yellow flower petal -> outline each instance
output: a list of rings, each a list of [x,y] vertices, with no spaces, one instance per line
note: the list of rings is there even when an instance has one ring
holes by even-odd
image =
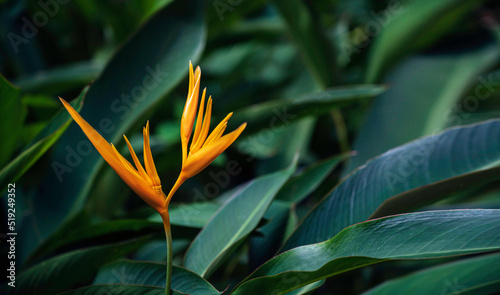
[[[192,150],[193,147],[198,140],[200,136],[200,134],[202,127],[203,114],[205,97],[206,93],[206,87],[203,91],[201,100],[198,112],[198,117],[197,117],[195,129],[192,142],[190,150]]]
[[[124,138],[128,147],[130,153],[132,157],[136,167],[138,171],[142,178],[143,178],[151,185],[153,184],[151,179],[150,178],[147,174],[140,162],[128,139],[124,134],[123,136]]]
[[[195,140],[194,139],[191,147],[190,152],[190,153],[194,153],[200,149],[203,145],[207,137],[209,130],[211,120],[212,100],[210,96],[209,98],[205,114],[202,127],[200,132],[200,136]]]
[[[200,150],[193,154],[190,154],[182,168],[181,175],[183,177],[188,178],[192,177],[197,174],[211,163],[235,141],[246,127],[246,122],[232,132],[218,139],[213,141],[209,144],[201,148]]]
[[[231,117],[233,113],[231,112],[216,126],[208,138],[203,145],[204,148],[206,146],[215,139],[219,134],[220,130],[224,128],[225,130],[225,125],[226,125],[228,121]]]
[[[161,191],[161,182],[157,173],[153,159],[150,147],[149,134],[149,121],[148,121],[145,128],[143,128],[144,145],[143,146],[144,161],[146,169],[146,171],[153,184],[153,188],[158,191]]]
[[[61,97],[60,99],[66,109],[104,159],[126,184],[150,206],[160,213],[164,212],[166,209],[164,206],[165,194],[156,190],[144,179],[137,172],[130,163],[110,144],[89,124],[85,121],[73,107],[63,99]]]
[[[187,156],[187,149],[188,143],[192,133],[194,122],[196,115],[198,103],[199,93],[201,74],[201,70],[199,66],[198,66],[193,76],[191,76],[191,68],[190,71],[190,84],[188,96],[186,102],[181,120],[181,139],[183,155],[183,163]]]

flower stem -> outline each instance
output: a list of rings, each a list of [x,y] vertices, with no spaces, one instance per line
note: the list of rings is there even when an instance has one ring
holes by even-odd
[[[172,237],[171,233],[169,215],[168,210],[161,214],[161,215],[163,222],[165,231],[167,246],[167,254],[166,275],[166,282],[165,295],[169,295],[170,293],[171,286],[172,270],[172,261],[173,257],[172,242]]]
[[[183,183],[185,180],[185,178],[181,174],[178,178],[175,183],[165,200],[164,208],[165,207],[168,211],[168,206],[171,199],[177,190]],[[167,214],[168,216],[168,213]]]

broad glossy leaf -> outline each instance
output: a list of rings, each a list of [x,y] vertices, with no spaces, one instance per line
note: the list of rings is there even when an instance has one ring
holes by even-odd
[[[0,172],[0,191],[6,188],[8,183],[11,183],[17,181],[42,155],[55,143],[68,127],[71,121],[68,113],[60,111],[51,120],[35,137],[20,154],[5,166]],[[87,90],[86,87],[75,101],[74,99],[71,104],[77,110],[81,110]]]
[[[449,30],[453,28],[455,23],[477,6],[481,1],[443,0],[439,1],[427,0],[420,0],[418,1],[407,1],[404,5],[400,2],[390,2],[386,10],[376,14],[373,27],[378,28],[377,34],[374,39],[374,43],[371,49],[367,72],[367,81],[374,83],[388,67],[392,63],[405,54],[410,53],[432,43]]]
[[[372,219],[395,214],[410,212],[424,207],[451,196],[464,190],[476,188],[488,183],[492,183],[497,180],[500,173],[500,167],[496,166],[492,168],[481,170],[450,178],[427,185],[422,186],[402,193],[392,197],[383,202],[369,218]],[[466,204],[465,208],[472,208],[470,204]]]
[[[500,278],[498,275],[500,272],[500,254],[491,254],[450,263],[423,270],[400,278],[388,281],[362,294],[367,295],[377,295],[402,293],[410,295],[429,294],[437,293],[442,294],[458,294],[465,295],[494,294],[500,292]]]
[[[285,250],[298,246],[323,241],[333,237],[344,228],[352,224],[368,219],[379,206],[386,200],[391,197],[416,188],[434,183],[453,177],[493,167],[500,163],[500,120],[494,120],[479,124],[450,129],[442,133],[432,136],[423,138],[391,150],[374,159],[348,177],[330,194],[325,197],[309,214],[299,226],[284,246]]]
[[[92,277],[102,265],[119,258],[135,250],[145,243],[148,238],[142,238],[119,243],[109,244],[101,246],[85,248],[69,252],[46,260],[18,274],[16,278],[16,287],[8,289],[8,294],[43,294],[52,295],[69,289],[76,284],[86,282],[92,279]]]
[[[122,134],[175,87],[186,74],[189,60],[197,61],[203,47],[205,35],[201,1],[197,0],[177,1],[166,7],[150,18],[114,55],[101,74],[90,87],[86,99],[85,106],[80,114],[112,143],[123,142]],[[77,212],[81,207],[100,168],[104,162],[99,154],[91,145],[77,124],[72,124],[61,138],[49,160],[51,166],[42,182],[37,194],[33,199],[33,207],[37,214],[30,217],[26,224],[37,224],[37,228],[25,228],[22,235],[30,241],[30,245],[24,245],[26,253],[36,246],[35,229],[38,236],[47,237],[71,213]],[[47,211],[39,208],[53,208]]]
[[[257,178],[247,183],[235,192],[222,206],[216,214],[198,235],[191,245],[186,254],[184,264],[187,268],[204,277],[208,276],[234,248],[238,244],[249,234],[251,233],[258,224],[278,191],[291,175],[295,168],[295,163],[285,170],[280,171]]]
[[[2,153],[0,153],[0,166],[3,166],[10,158],[10,157],[16,149],[20,138],[20,132],[23,124],[25,112],[19,96],[19,88],[15,86],[8,81],[0,74],[0,118],[2,118],[2,128],[0,129],[0,133]]]
[[[496,43],[482,44],[456,52],[445,52],[415,56],[398,66],[384,82],[392,86],[387,91],[375,99],[365,122],[357,136],[354,146],[357,155],[350,159],[345,175],[363,164],[368,160],[390,149],[420,137],[430,135],[451,125],[463,125],[463,119],[477,108],[477,104],[481,104],[484,98],[492,94],[490,86],[486,88],[476,87],[481,91],[475,93],[466,100],[467,104],[459,102],[469,87],[478,82],[482,83],[490,78],[479,76],[493,65],[500,58]]]
[[[353,86],[337,87],[315,93],[308,94],[292,100],[291,99],[275,100],[258,104],[236,111],[231,120],[235,126],[246,121],[248,125],[243,136],[263,130],[264,128],[281,129],[285,126],[293,121],[306,116],[317,116],[328,112],[335,108],[342,107],[358,101],[376,96],[380,94],[385,90],[385,86],[371,85],[359,85]]]
[[[111,284],[141,285],[162,287],[165,288],[165,274],[166,268],[165,264],[133,261],[127,260],[122,260],[105,266],[101,268],[93,283],[102,285]],[[182,267],[173,266],[172,277],[172,282],[171,289],[183,293],[195,295],[221,294],[211,284],[196,274]]]
[[[282,294],[318,280],[338,274],[367,265],[392,259],[407,259],[430,258],[485,252],[500,249],[500,239],[498,235],[500,228],[500,210],[449,210],[413,213],[388,217],[364,222],[350,226],[331,239],[324,242],[295,248],[275,257],[267,262],[248,277],[238,286],[232,294],[254,294],[265,293]]]

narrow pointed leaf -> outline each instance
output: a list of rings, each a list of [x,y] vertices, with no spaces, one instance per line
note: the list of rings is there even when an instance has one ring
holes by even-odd
[[[35,137],[20,154],[7,164],[0,172],[0,192],[7,187],[7,184],[14,182],[20,178],[56,141],[60,138],[71,122],[71,118],[66,111],[59,111]],[[80,110],[82,108],[85,96],[87,92],[88,88],[85,88],[80,94],[78,98],[71,103],[76,110]]]
[[[357,85],[353,86],[338,87],[319,92],[308,94],[295,99],[284,99],[265,102],[235,111],[231,121],[232,126],[237,126],[245,122],[249,123],[243,136],[247,136],[253,133],[261,131],[264,128],[270,128],[279,129],[298,119],[308,116],[316,116],[327,113],[333,109],[338,108],[371,98],[380,94],[385,91],[385,87],[377,85]]]
[[[223,204],[219,210],[194,240],[186,254],[184,264],[187,268],[206,278],[214,270],[239,242],[254,230],[263,216],[278,191],[291,175],[296,167],[292,165],[287,169],[257,178],[249,182],[234,193],[227,202]]]

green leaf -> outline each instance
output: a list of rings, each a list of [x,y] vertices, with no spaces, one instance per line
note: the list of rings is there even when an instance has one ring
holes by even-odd
[[[376,37],[370,51],[366,80],[370,83],[376,82],[387,68],[391,64],[404,55],[427,46],[437,40],[445,33],[449,30],[468,13],[473,9],[476,8],[481,1],[444,0],[440,1],[426,0],[421,0],[417,1],[408,1],[403,5],[399,2],[390,4],[385,11],[385,16],[378,16],[375,22],[381,32]]]
[[[90,87],[86,99],[85,105],[80,114],[109,141],[115,143],[124,141],[122,136],[146,111],[150,110],[178,84],[186,76],[189,60],[197,61],[204,45],[205,31],[201,1],[197,0],[177,1],[164,8],[146,22],[115,54],[99,77]],[[33,209],[38,213],[34,216],[30,216],[24,224],[36,224],[37,228],[24,228],[23,235],[30,244],[25,246],[28,253],[36,245],[37,237],[45,238],[57,228],[67,216],[80,210],[95,178],[104,161],[97,151],[93,148],[77,124],[72,124],[61,138],[48,162],[52,164],[42,181],[37,194],[33,199]],[[57,208],[57,210],[41,210],[37,208]]]
[[[28,258],[27,263],[32,263],[59,251],[63,251],[66,249],[70,249],[82,244],[91,245],[94,243],[100,244],[118,241],[133,237],[141,237],[158,233],[163,234],[163,227],[162,223],[154,222],[143,220],[129,220],[123,219],[121,220],[103,222],[95,224],[84,224],[74,228],[64,230],[60,230],[43,242]]]
[[[416,188],[391,197],[384,201],[370,217],[372,219],[395,214],[410,212],[424,207],[463,191],[464,188],[471,189],[480,187],[488,183],[492,183],[497,180],[500,173],[500,165],[492,168],[476,171],[458,176],[453,177],[427,185]]]
[[[206,278],[240,242],[255,229],[278,191],[291,175],[295,168],[295,164],[284,170],[280,171],[257,178],[249,182],[234,192],[233,196],[224,204],[205,227],[198,235],[192,243],[186,254],[184,264],[187,268]]]
[[[385,91],[385,87],[376,85],[360,85],[356,86],[350,86],[333,88],[320,92],[308,94],[296,99],[291,100],[285,99],[266,102],[235,111],[231,121],[236,126],[244,122],[248,123],[245,132],[241,135],[246,136],[258,132],[266,128],[281,130],[282,128],[295,120],[308,116],[318,116],[328,112],[332,109],[342,107],[358,101],[376,96]]]
[[[235,290],[232,294],[254,294],[265,293],[282,294],[318,280],[371,264],[392,259],[406,259],[433,258],[491,251],[500,249],[500,240],[497,235],[500,230],[500,210],[449,210],[447,211],[432,211],[400,215],[368,221],[350,226],[331,239],[324,242],[296,248],[277,256],[266,263],[244,280]]]
[[[441,293],[439,294],[459,294],[463,295],[474,294],[492,294],[500,292],[500,279],[498,275],[500,272],[500,254],[491,254],[450,263],[423,270],[400,278],[388,281],[362,294],[367,295],[372,295],[395,294],[402,293],[410,295]]]
[[[301,0],[274,0],[273,2],[284,19],[286,23],[289,32],[302,54],[306,65],[313,74],[318,83],[324,88],[334,85],[338,80],[339,76],[338,67],[336,63],[336,54],[333,46],[329,42],[323,29],[323,25],[320,22],[320,18],[314,15],[309,7]]]
[[[252,269],[257,267],[272,257],[281,246],[285,238],[287,238],[286,232],[286,228],[289,221],[291,208],[308,196],[319,186],[330,173],[346,156],[340,155],[313,164],[307,167],[302,171],[288,180],[279,191],[264,216],[264,219],[268,221],[266,224],[258,229],[259,235],[253,236],[250,240],[250,257],[249,262]]]
[[[8,81],[0,74],[0,116],[2,119],[2,128],[0,129],[0,133],[2,153],[0,153],[0,166],[3,166],[10,158],[17,148],[19,137],[20,139],[20,132],[23,124],[25,112],[19,96],[19,89]]]
[[[428,54],[414,57],[403,63],[385,81],[392,86],[375,100],[365,122],[358,135],[353,148],[359,154],[350,160],[345,172],[350,172],[362,165],[369,159],[397,146],[420,137],[430,135],[451,125],[463,125],[463,118],[467,117],[483,100],[483,90],[480,96],[476,93],[467,100],[468,105],[459,104],[459,100],[477,80],[482,81],[478,76],[493,65],[500,58],[497,44],[487,43],[458,52],[448,52],[437,54]],[[487,96],[492,94],[487,87]],[[379,140],[382,133],[385,140]],[[456,110],[460,114],[453,114]]]
[[[423,138],[393,149],[374,159],[356,171],[339,185],[334,191],[323,199],[309,214],[303,221],[284,246],[285,250],[298,246],[323,241],[332,237],[349,225],[366,220],[386,200],[391,197],[425,185],[432,184],[453,177],[493,167],[500,164],[500,150],[498,149],[500,137],[500,120],[492,120],[485,123],[450,129],[438,135]]]
[[[300,288],[294,290],[286,293],[288,294],[286,295],[298,295],[309,294],[313,294],[312,292],[319,288],[320,287],[325,283],[325,280],[321,280],[316,282],[315,282]]]
[[[114,284],[139,285],[154,286],[165,288],[165,274],[166,268],[165,264],[124,260],[109,264],[100,269],[98,274],[94,280],[93,284],[107,285]],[[171,289],[182,293],[196,295],[221,294],[211,284],[196,274],[182,267],[173,266],[172,275],[172,282]]]
[[[86,282],[91,280],[96,271],[103,265],[135,250],[145,243],[146,238],[142,238],[119,243],[81,249],[69,252],[46,260],[18,274],[16,278],[16,288],[9,288],[9,294],[54,294],[68,289],[77,284]]]
[[[42,93],[51,94],[63,93],[69,90],[84,86],[96,78],[97,78],[103,69],[105,64],[103,62],[93,61],[86,61],[67,65],[58,68],[54,68],[48,71],[38,72],[30,76],[21,78],[15,82],[20,87],[23,94],[28,93],[34,93],[38,94]]]
[[[194,228],[203,228],[217,211],[220,207],[220,204],[212,202],[198,202],[196,203],[183,204],[172,206],[169,210],[170,221],[172,225],[184,226]],[[161,216],[158,214],[154,214],[149,220],[157,222],[162,222]]]
[[[59,111],[43,129],[35,137],[27,146],[27,148],[23,151],[13,160],[6,165],[0,172],[0,191],[2,191],[6,188],[8,184],[16,181],[42,156],[60,137],[68,127],[71,121],[69,114],[65,111]],[[78,98],[71,103],[76,110],[81,110],[87,91],[86,87],[80,94]]]
[[[339,156],[335,156],[325,160],[312,164],[298,174],[290,178],[280,190],[275,198],[277,200],[293,203],[296,203],[301,201],[316,189],[326,178],[340,162],[346,159],[349,155],[341,155]]]

